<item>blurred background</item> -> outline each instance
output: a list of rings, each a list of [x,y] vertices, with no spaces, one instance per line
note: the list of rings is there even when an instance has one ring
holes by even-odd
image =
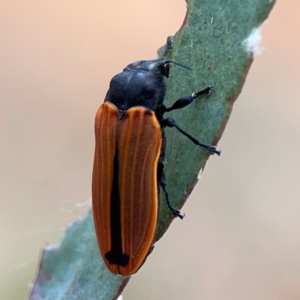
[[[164,43],[167,36],[175,33],[181,25],[186,9],[184,0],[81,1],[77,0],[28,1],[2,0],[0,12],[0,241],[1,248],[0,267],[0,300],[26,299],[30,282],[34,279],[41,250],[44,245],[58,243],[66,225],[84,214],[90,207],[90,191],[94,141],[93,130],[94,116],[106,93],[111,77],[133,60],[156,58],[156,50]],[[264,52],[255,58],[244,88],[234,107],[233,113],[219,145],[223,152],[220,158],[212,157],[191,197],[182,210],[186,215],[184,221],[175,221],[167,233],[156,245],[155,250],[142,268],[131,280],[124,293],[124,299],[136,299],[267,300],[300,300],[300,165],[298,155],[300,144],[300,91],[299,87],[300,69],[300,2],[296,0],[278,1],[262,29]]]

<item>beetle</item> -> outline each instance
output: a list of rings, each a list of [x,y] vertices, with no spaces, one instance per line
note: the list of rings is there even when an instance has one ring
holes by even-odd
[[[132,275],[141,267],[152,248],[158,219],[159,199],[159,190],[162,189],[165,196],[167,205],[175,217],[183,218],[179,211],[171,205],[166,188],[166,182],[164,172],[164,162],[166,142],[164,127],[174,127],[195,144],[214,154],[220,155],[220,152],[214,146],[202,144],[178,126],[172,118],[164,118],[164,114],[173,110],[182,108],[190,104],[195,99],[203,95],[208,95],[213,87],[209,87],[189,96],[178,99],[171,107],[167,107],[163,104],[166,92],[166,80],[169,76],[171,63],[187,68],[183,65],[166,59],[157,59],[138,61],[129,65],[120,73],[113,77],[104,101],[97,112],[95,122],[95,151],[92,182],[92,202],[95,230],[100,251],[107,268],[114,274],[120,274],[124,276]]]

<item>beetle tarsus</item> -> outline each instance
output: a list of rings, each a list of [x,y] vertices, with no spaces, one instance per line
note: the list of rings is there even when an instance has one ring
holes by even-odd
[[[170,128],[174,127],[185,136],[189,139],[195,144],[205,149],[211,153],[209,154],[216,154],[220,156],[221,152],[220,150],[217,150],[217,148],[213,146],[201,143],[193,137],[183,130],[176,124],[175,120],[171,118],[168,118],[163,121],[163,125],[166,127],[170,127]]]
[[[207,86],[206,88],[198,92],[193,93],[189,96],[185,97],[183,97],[175,101],[171,107],[165,108],[165,112],[169,112],[176,109],[180,109],[187,106],[193,102],[193,100],[201,96],[208,96],[211,92],[213,90],[213,86]]]
[[[167,36],[167,39],[164,51],[162,55],[162,56],[165,60],[170,52],[171,52],[173,43],[173,36],[169,36],[168,38]]]
[[[193,99],[194,99],[198,97],[205,95],[206,96],[210,95],[211,91],[213,91],[213,87],[215,86],[207,86],[206,88],[198,92],[192,94]]]
[[[181,214],[179,210],[175,209],[170,211],[172,212],[172,213],[174,217],[180,217],[178,218],[183,219],[185,215],[186,214]]]
[[[172,213],[174,217],[180,217],[178,218],[183,219],[185,215],[184,214],[182,215],[179,210],[175,209],[171,204],[169,198],[169,197],[164,184],[161,184],[161,186],[163,190],[165,195],[165,199],[168,206],[168,207]]]
[[[148,255],[150,255],[153,251],[155,247],[156,246],[152,245],[149,250]]]

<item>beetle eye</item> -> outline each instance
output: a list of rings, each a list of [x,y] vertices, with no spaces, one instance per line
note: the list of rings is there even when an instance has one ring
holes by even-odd
[[[159,65],[159,70],[161,74],[162,75],[166,77],[167,79],[169,76],[169,71],[171,67],[170,63],[167,61]]]

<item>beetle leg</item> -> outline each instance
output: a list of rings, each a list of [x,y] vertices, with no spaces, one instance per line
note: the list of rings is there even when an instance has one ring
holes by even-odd
[[[168,194],[166,190],[166,179],[165,174],[163,170],[164,166],[163,163],[159,162],[158,165],[158,181],[159,185],[162,189],[165,195],[166,204],[172,213],[174,217],[178,217],[181,219],[183,219],[184,215],[181,214],[180,211],[173,207],[171,203],[170,202]]]
[[[168,118],[163,120],[163,126],[172,128],[173,127],[174,127],[180,132],[194,143],[194,144],[199,146],[207,150],[212,154],[215,154],[220,155],[222,151],[218,150],[217,149],[217,148],[213,146],[201,143],[193,137],[183,130],[176,124],[175,120],[171,118]]]
[[[171,107],[167,108],[165,108],[165,112],[169,112],[176,109],[180,109],[192,103],[194,99],[204,95],[209,95],[213,88],[213,86],[209,86],[204,89],[189,96],[178,99]]]
[[[166,59],[166,58],[171,51],[172,50],[173,40],[173,36],[168,36],[170,37],[167,37],[166,45],[164,51],[162,55],[162,57]]]
[[[153,251],[155,247],[156,246],[152,245],[149,250],[148,255],[150,255]]]

